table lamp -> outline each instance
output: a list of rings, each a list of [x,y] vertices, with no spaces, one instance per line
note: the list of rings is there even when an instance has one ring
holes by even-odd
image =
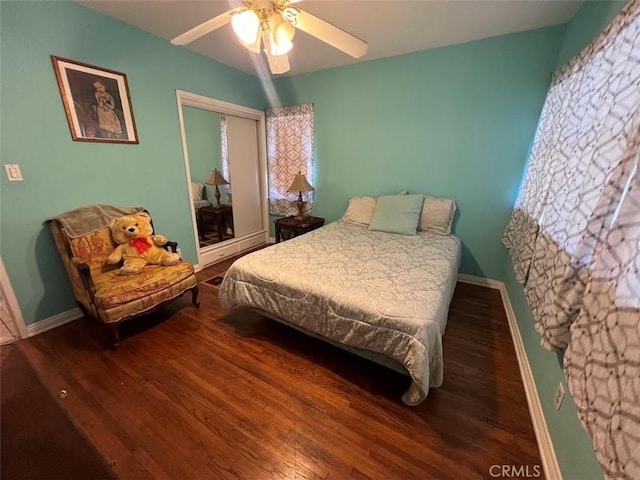
[[[287,192],[298,192],[297,206],[299,214],[295,218],[299,221],[307,217],[303,214],[304,202],[302,198],[302,192],[309,192],[314,190],[314,187],[309,184],[305,176],[299,172],[294,178]]]
[[[220,194],[218,186],[223,185],[229,184],[229,183],[216,168],[210,175],[204,183],[210,185],[215,185],[215,197],[217,202],[217,206],[220,206]]]

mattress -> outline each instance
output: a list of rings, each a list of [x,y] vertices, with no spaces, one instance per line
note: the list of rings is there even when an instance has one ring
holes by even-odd
[[[378,354],[402,365],[412,380],[410,388],[401,398],[407,405],[417,405],[425,399],[430,387],[440,386],[443,380],[443,362],[442,341],[461,257],[460,241],[457,237],[420,232],[414,236],[371,231],[366,227],[339,221],[308,233],[244,256],[234,262],[225,276],[219,294],[222,306],[228,309],[240,306],[252,307],[335,343]]]

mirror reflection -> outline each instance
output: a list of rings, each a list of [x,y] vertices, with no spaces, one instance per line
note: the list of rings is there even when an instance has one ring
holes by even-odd
[[[192,199],[194,206],[200,249],[235,237],[234,232],[230,173],[228,160],[227,127],[226,115],[211,111],[187,106],[183,106],[183,116],[191,179]]]

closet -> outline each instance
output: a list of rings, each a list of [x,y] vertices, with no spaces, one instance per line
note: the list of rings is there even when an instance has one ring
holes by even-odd
[[[264,112],[183,91],[177,91],[177,98],[186,174],[191,203],[191,213],[197,249],[198,265],[203,267],[259,246],[268,242],[268,211],[267,204],[265,130]]]

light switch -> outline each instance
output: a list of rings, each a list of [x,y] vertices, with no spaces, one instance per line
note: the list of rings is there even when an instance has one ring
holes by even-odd
[[[563,386],[561,382],[560,382],[558,386],[554,395],[554,403],[558,411],[560,408],[565,394]]]
[[[6,164],[4,165],[6,174],[9,181],[23,181],[23,178],[18,164]]]

